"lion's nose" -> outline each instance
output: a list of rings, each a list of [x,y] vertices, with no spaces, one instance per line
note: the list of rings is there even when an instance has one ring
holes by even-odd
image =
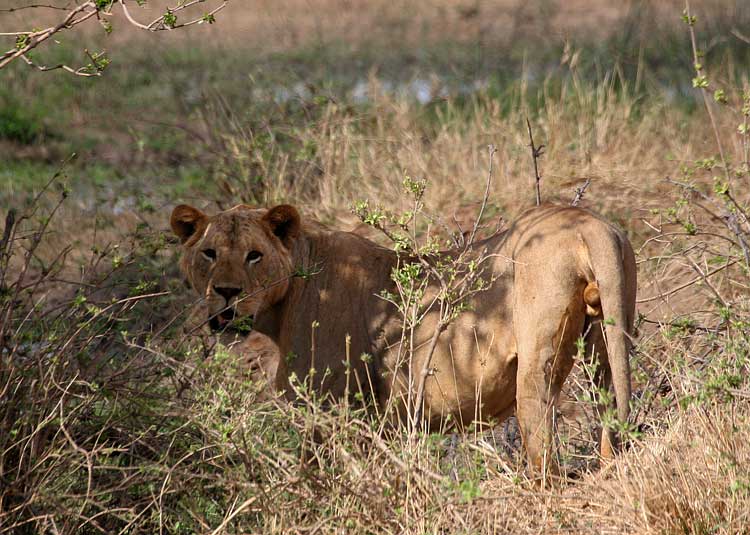
[[[236,287],[222,287],[214,286],[213,289],[216,293],[224,297],[228,304],[230,299],[240,294],[243,289]]]

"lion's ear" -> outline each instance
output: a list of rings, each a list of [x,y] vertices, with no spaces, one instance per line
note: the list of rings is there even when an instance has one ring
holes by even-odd
[[[170,218],[170,224],[173,231],[180,239],[181,243],[186,243],[196,232],[201,225],[207,220],[207,216],[201,211],[191,206],[185,205],[179,205],[174,208]]]
[[[279,205],[268,210],[263,219],[269,226],[274,234],[282,240],[286,244],[288,244],[288,240],[294,238],[298,233],[300,226],[300,216],[296,208],[290,205]]]

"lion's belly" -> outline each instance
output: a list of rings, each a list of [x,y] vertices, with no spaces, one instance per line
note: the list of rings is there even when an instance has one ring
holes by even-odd
[[[515,389],[517,365],[514,342],[510,327],[502,322],[484,320],[472,315],[458,321],[456,325],[444,333],[445,341],[436,353],[431,364],[432,374],[428,377],[425,387],[425,416],[435,423],[449,414],[465,425],[475,421],[499,420],[510,414],[515,402]]]
[[[425,395],[425,415],[433,424],[449,415],[465,426],[475,421],[499,421],[510,414],[515,403],[516,386],[516,360],[509,357],[509,363],[492,371],[490,365],[475,373],[465,373],[454,378],[450,371],[446,372],[438,368],[427,380]]]
[[[416,349],[411,362],[404,358],[410,351],[400,351],[400,329],[388,334],[390,344],[381,363],[389,379],[383,382],[381,402],[396,401],[402,420],[409,401],[416,404],[422,370],[430,369],[424,385],[424,416],[432,426],[439,426],[449,416],[466,425],[476,420],[480,421],[499,420],[510,414],[515,406],[517,365],[515,336],[513,332],[511,279],[509,275],[495,278],[492,288],[481,294],[481,298],[472,303],[471,310],[463,312],[440,336],[430,363],[426,361],[437,321],[437,312],[430,313],[424,318],[410,343]]]

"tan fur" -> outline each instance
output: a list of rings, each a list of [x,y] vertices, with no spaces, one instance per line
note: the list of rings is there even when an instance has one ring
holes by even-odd
[[[619,418],[627,419],[630,394],[629,348],[635,307],[636,273],[633,251],[626,237],[599,217],[579,208],[546,205],[526,211],[508,230],[476,245],[493,254],[487,274],[490,288],[474,297],[471,310],[460,315],[440,337],[425,388],[424,417],[429,425],[439,425],[449,414],[458,424],[502,419],[516,410],[531,466],[542,467],[551,456],[552,434],[551,409],[572,366],[578,339],[587,321],[596,321],[608,340],[588,340],[601,358],[600,384],[607,389],[613,378]],[[410,383],[409,366],[421,371],[438,313],[429,312],[415,333],[413,362],[396,362],[402,325],[395,307],[378,296],[383,289],[394,291],[390,275],[398,260],[395,253],[353,233],[330,230],[313,221],[301,221],[295,209],[286,205],[266,211],[242,206],[209,217],[191,207],[176,207],[172,226],[185,246],[181,265],[194,288],[206,297],[210,316],[231,305],[240,316],[254,315],[256,330],[269,336],[289,363],[289,372],[302,379],[314,368],[313,387],[332,396],[353,395],[359,389],[376,400],[380,408],[395,406],[391,419],[403,420],[408,395],[416,390],[416,379]],[[240,287],[243,293],[227,302],[213,287]],[[615,445],[612,433],[603,433],[602,453],[610,455]],[[262,260],[249,266],[244,260],[249,251],[262,251]],[[209,248],[217,252],[215,261],[208,261],[201,251]],[[353,374],[345,374],[347,357]]]
[[[253,330],[247,337],[228,346],[228,350],[238,358],[241,370],[245,376],[253,381],[262,383],[264,387],[259,391],[258,400],[266,401],[275,398],[278,393],[286,390],[287,382],[287,374],[285,362],[276,344],[267,336]]]

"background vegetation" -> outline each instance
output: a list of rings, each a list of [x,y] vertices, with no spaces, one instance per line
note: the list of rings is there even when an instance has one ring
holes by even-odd
[[[750,479],[748,201],[749,11],[740,0],[695,1],[685,21],[681,2],[646,2],[437,0],[433,1],[262,0],[228,5],[213,24],[151,35],[130,29],[114,10],[111,35],[94,23],[34,53],[43,63],[86,61],[82,50],[108,50],[112,62],[101,77],[79,78],[63,71],[39,73],[19,61],[0,71],[0,211],[4,222],[0,245],[0,533],[266,533],[317,532],[427,533],[524,532],[745,533],[750,522]],[[404,175],[426,179],[425,204],[468,228],[482,198],[487,172],[487,145],[495,144],[493,187],[484,223],[494,228],[535,202],[525,117],[544,148],[542,197],[568,203],[585,180],[591,179],[583,203],[627,230],[639,254],[639,338],[635,359],[634,433],[625,453],[599,472],[594,456],[585,366],[576,372],[559,417],[560,449],[571,479],[549,491],[528,482],[512,420],[492,433],[381,436],[376,419],[345,406],[322,412],[314,400],[291,408],[255,401],[257,390],[235,358],[190,331],[185,325],[193,298],[176,272],[178,250],[167,228],[169,210],[180,201],[213,211],[240,203],[292,202],[327,224],[364,231],[350,210],[359,199],[405,209]],[[27,14],[0,12],[0,31],[13,31]],[[162,3],[148,2],[153,18],[165,12]],[[313,426],[326,438],[313,442]]]

